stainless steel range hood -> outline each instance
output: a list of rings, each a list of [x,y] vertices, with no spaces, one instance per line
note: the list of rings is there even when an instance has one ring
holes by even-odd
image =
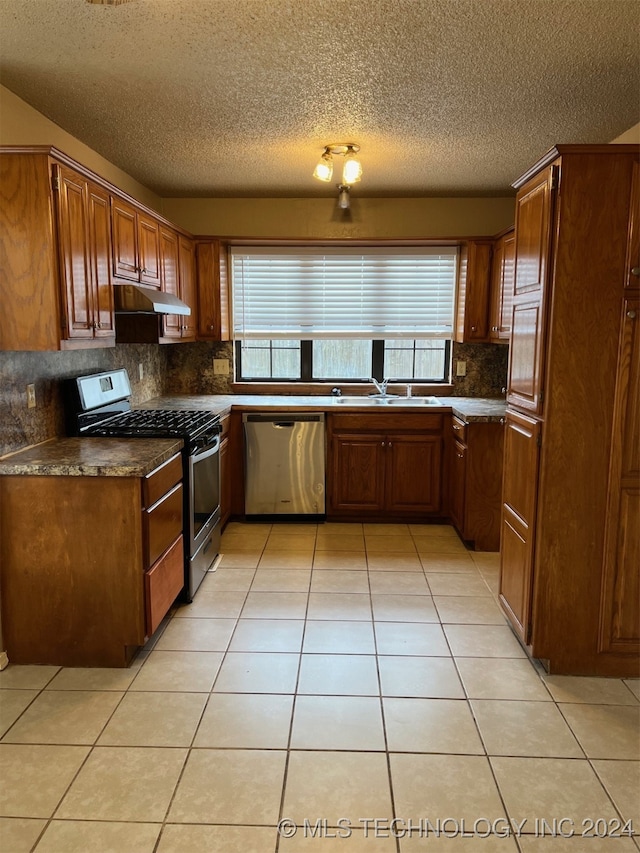
[[[114,284],[114,300],[116,313],[145,313],[191,315],[190,307],[173,294],[162,292],[154,288],[135,284]]]

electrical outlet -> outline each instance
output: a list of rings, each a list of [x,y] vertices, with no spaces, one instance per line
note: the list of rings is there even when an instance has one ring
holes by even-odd
[[[456,363],[456,376],[461,377],[466,376],[466,361],[458,360]]]
[[[29,384],[26,386],[27,402],[27,408],[35,408],[37,404],[36,399],[35,388],[35,384]]]
[[[143,363],[139,363],[138,366],[139,380],[143,380],[144,376],[144,368]]]
[[[229,363],[229,359],[223,358],[214,358],[213,361],[214,375],[221,375],[228,376],[230,372]]]

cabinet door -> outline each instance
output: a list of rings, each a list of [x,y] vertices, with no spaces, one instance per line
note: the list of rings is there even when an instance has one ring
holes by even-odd
[[[515,275],[507,402],[535,414],[540,414],[542,410],[542,390],[545,337],[545,319],[547,280],[549,274],[552,233],[552,187],[556,167],[550,166],[522,187],[517,196],[516,210]]]
[[[196,289],[195,250],[194,242],[180,234],[179,239],[180,297],[191,309],[191,314],[180,318],[182,322],[182,338],[190,340],[195,340],[197,326]]]
[[[464,539],[465,515],[464,510],[465,502],[466,480],[466,460],[467,450],[466,446],[461,444],[457,441],[453,441],[451,451],[450,476],[450,513],[454,524]]]
[[[466,249],[461,254],[458,283],[458,299],[455,341],[460,342],[486,342],[489,338],[490,290],[492,241],[470,241]]]
[[[508,410],[505,421],[505,443],[503,488],[500,599],[514,627],[524,641],[528,643],[531,620],[531,602],[539,456],[540,422]]]
[[[498,319],[498,339],[510,341],[515,277],[515,233],[510,233],[503,238],[503,250],[500,295],[500,307]]]
[[[221,491],[220,498],[220,523],[222,529],[226,523],[231,513],[232,475],[230,465],[229,440],[226,439],[221,442],[219,451]]]
[[[385,445],[385,434],[341,434],[334,434],[332,445],[332,459],[331,470],[332,478],[329,491],[329,504],[333,512],[381,513],[384,509],[385,499],[384,481]]]
[[[492,342],[500,339],[500,327],[502,295],[502,286],[504,259],[504,238],[500,238],[494,245],[492,257],[491,278],[491,299],[490,322],[490,338]]]
[[[63,291],[65,331],[63,337],[71,340],[93,338],[93,313],[90,286],[90,272],[87,245],[87,225],[86,180],[69,168],[53,166],[58,169],[59,184],[57,212],[61,274]]]
[[[112,197],[112,231],[113,253],[113,276],[133,281],[139,281],[138,253],[137,228],[136,211],[134,207],[115,197]]]
[[[625,283],[625,288],[638,289],[640,285],[640,164],[637,160],[633,165],[630,209],[628,247],[626,264],[627,272]]]
[[[161,283],[163,292],[169,293],[178,296],[179,292],[178,240],[177,233],[161,226],[159,234]],[[182,315],[168,314],[162,316],[163,338],[181,338]]]
[[[386,508],[394,512],[422,514],[436,512],[440,509],[441,457],[441,440],[440,436],[396,435],[391,434],[385,439],[386,471]]]
[[[640,299],[625,301],[619,355],[612,438],[612,447],[605,533],[604,565],[600,620],[600,636],[599,651],[640,655],[640,524],[640,424]]]
[[[139,276],[140,282],[157,288],[161,287],[159,237],[159,225],[158,221],[141,212],[137,213],[138,225]]]
[[[114,319],[113,288],[111,276],[111,223],[109,194],[97,185],[88,182],[87,190],[89,258],[91,274],[91,287],[93,302],[94,338],[112,337],[114,333]]]

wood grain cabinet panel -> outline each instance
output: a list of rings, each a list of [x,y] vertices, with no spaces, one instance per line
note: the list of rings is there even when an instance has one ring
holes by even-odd
[[[391,512],[424,514],[435,513],[440,509],[441,477],[441,455],[442,441],[440,436],[398,435],[388,435],[386,443],[386,506]]]
[[[113,277],[140,283],[157,288],[161,287],[159,221],[123,199],[113,196],[112,201],[113,253]]]
[[[184,583],[183,540],[181,535],[145,574],[145,606],[146,626],[148,635],[154,634],[173,603],[181,591]]]
[[[207,240],[198,240],[196,244],[196,253],[198,312],[198,338],[220,341],[230,340],[231,332],[230,328],[227,256],[226,250],[219,240],[209,239]]]
[[[485,342],[489,340],[489,323],[491,276],[491,264],[493,241],[475,240],[462,245],[458,273],[456,334],[455,341],[462,343],[470,343]]]
[[[510,338],[514,287],[515,259],[515,233],[513,229],[497,240],[493,248],[491,278],[490,341],[495,342],[508,342]]]
[[[382,513],[385,508],[385,435],[372,433],[359,435],[345,434],[337,434],[333,436],[332,454],[332,486],[330,492],[330,504],[331,512]]]
[[[161,227],[159,233],[160,270],[161,276],[161,287],[162,291],[178,297],[180,292],[179,283],[178,237],[176,232],[165,227]],[[181,339],[183,317],[175,314],[167,314],[162,316],[162,338],[167,339]]]
[[[196,283],[196,262],[194,241],[179,234],[179,296],[191,309],[191,315],[181,316],[181,338],[186,341],[191,341],[195,340],[197,329],[197,306]]]

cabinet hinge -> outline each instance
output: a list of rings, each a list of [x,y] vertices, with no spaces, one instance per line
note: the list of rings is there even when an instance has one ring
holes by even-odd
[[[54,171],[52,175],[52,189],[55,191],[59,191],[60,187],[60,180],[57,171]]]
[[[559,179],[559,165],[555,165],[551,167],[551,178],[550,189],[553,190],[558,187]]]
[[[539,394],[538,398],[540,403],[544,402],[544,392],[541,391]]]
[[[538,433],[536,440],[536,443],[538,447],[541,447],[542,445],[542,437],[541,433]]]

